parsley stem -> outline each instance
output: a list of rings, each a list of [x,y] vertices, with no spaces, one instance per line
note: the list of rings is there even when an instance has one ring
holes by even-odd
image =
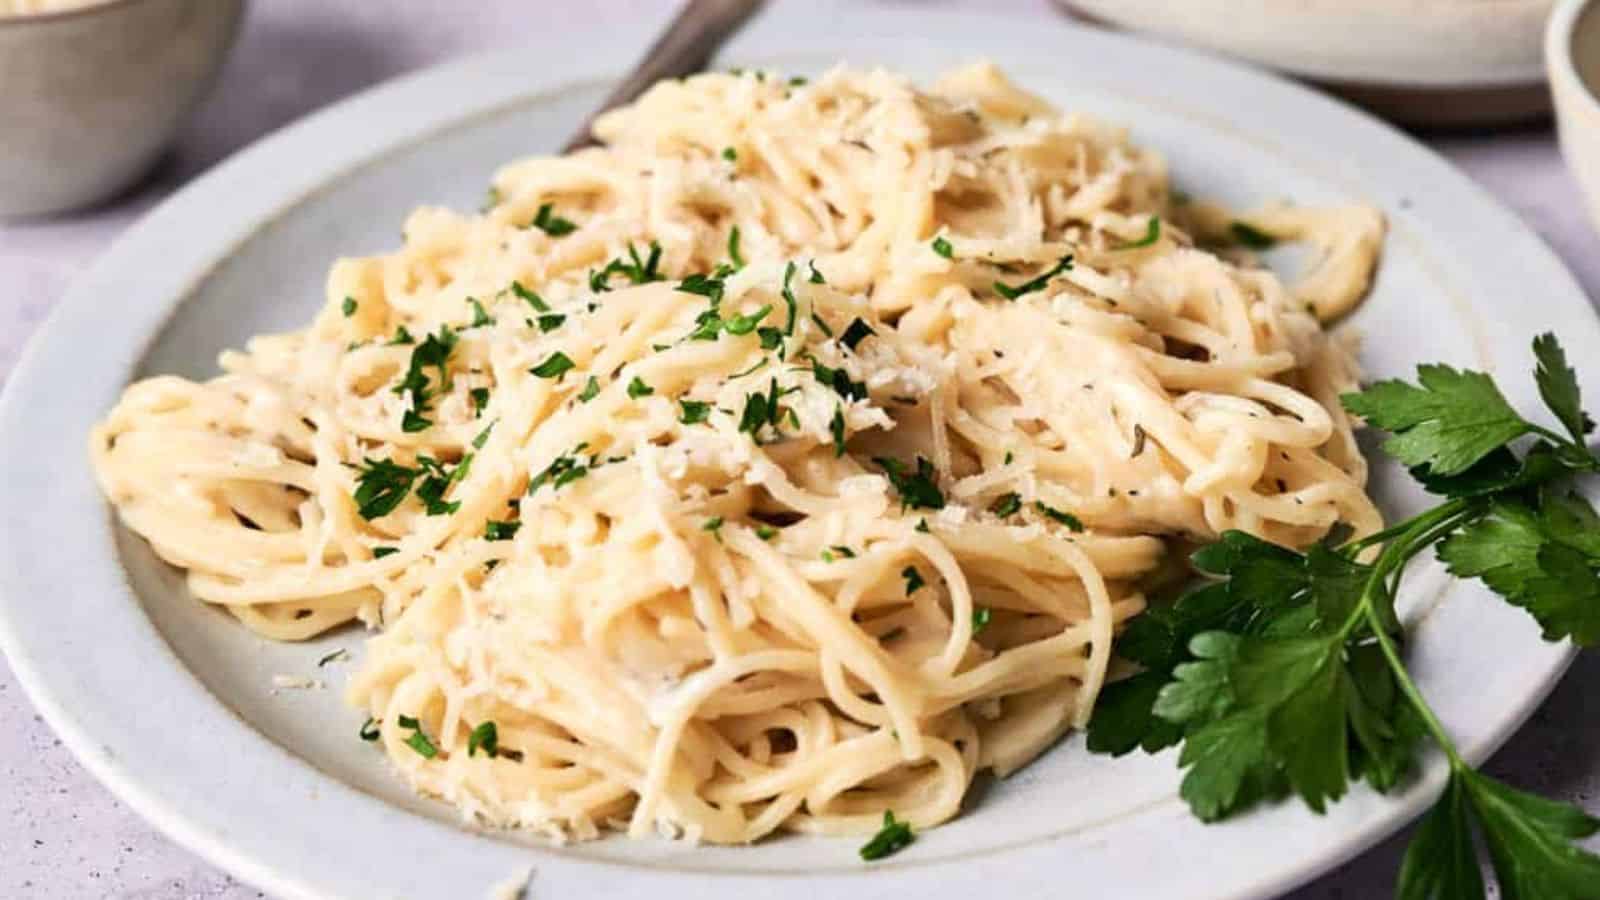
[[[1375,610],[1369,607],[1365,612],[1380,649],[1389,665],[1402,692],[1422,719],[1437,744],[1447,757],[1454,769],[1468,768],[1458,753],[1452,740],[1410,676],[1408,670],[1399,656],[1398,649],[1379,621]]]

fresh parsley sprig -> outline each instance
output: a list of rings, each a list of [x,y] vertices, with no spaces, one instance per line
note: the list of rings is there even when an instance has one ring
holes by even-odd
[[[1464,760],[1405,666],[1395,596],[1408,562],[1431,549],[1460,577],[1475,577],[1535,618],[1547,639],[1569,638],[1583,647],[1600,642],[1600,519],[1588,502],[1565,486],[1573,477],[1600,471],[1600,461],[1585,444],[1594,423],[1582,411],[1578,381],[1553,335],[1534,341],[1539,391],[1563,432],[1522,418],[1487,375],[1440,365],[1419,366],[1417,384],[1388,380],[1341,399],[1347,409],[1393,434],[1383,447],[1441,500],[1436,506],[1373,535],[1342,543],[1326,540],[1298,553],[1234,530],[1193,556],[1195,567],[1215,580],[1130,622],[1117,651],[1144,671],[1105,689],[1088,732],[1090,749],[1115,755],[1181,744],[1182,796],[1204,821],[1219,820],[1262,801],[1294,794],[1320,813],[1360,778],[1382,793],[1406,781],[1425,739],[1440,748],[1450,767],[1446,789],[1417,832],[1400,872],[1397,894],[1403,900],[1485,897],[1474,834],[1480,835],[1503,896],[1513,898],[1600,897],[1600,859],[1572,843],[1600,830],[1600,822],[1579,809],[1526,794],[1476,771]]]

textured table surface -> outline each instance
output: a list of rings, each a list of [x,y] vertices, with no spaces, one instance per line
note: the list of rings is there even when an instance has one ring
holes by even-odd
[[[520,0],[476,0],[468,5],[432,0],[329,3],[324,0],[257,0],[219,88],[183,135],[172,155],[143,186],[101,208],[59,220],[0,226],[0,383],[14,365],[24,343],[79,272],[124,228],[182,183],[248,142],[325,104],[383,79],[454,56],[515,43],[531,29],[591,26],[664,15],[665,0],[555,0],[537,5]],[[86,774],[38,716],[0,660],[0,897],[243,898],[263,896],[161,836]],[[1427,140],[1494,193],[1553,245],[1593,298],[1600,298],[1600,240],[1586,219],[1548,127]],[[1579,661],[1547,702],[1489,765],[1495,774],[1521,786],[1600,809],[1600,705],[1585,690],[1600,677],[1600,654]],[[1298,900],[1387,896],[1405,838],[1403,834],[1290,896]],[[1005,9],[1018,15],[1055,16],[1045,0],[914,2],[906,6]]]

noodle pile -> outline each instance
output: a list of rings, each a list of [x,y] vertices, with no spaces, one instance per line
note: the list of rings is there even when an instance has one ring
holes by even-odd
[[[302,640],[357,619],[375,629],[350,690],[372,737],[413,786],[487,822],[588,839],[607,826],[729,844],[777,831],[871,832],[888,812],[920,829],[952,817],[977,771],[1013,772],[1087,717],[1112,661],[1112,640],[1176,545],[1235,528],[1301,547],[1342,521],[1363,534],[1381,526],[1338,394],[1356,382],[1350,348],[1320,325],[1358,302],[1374,267],[1384,223],[1369,209],[1267,210],[1249,218],[1255,229],[1314,243],[1320,258],[1293,288],[1228,247],[1229,218],[1206,204],[1174,204],[1162,159],[1101,122],[1058,113],[983,64],[954,72],[926,93],[888,72],[839,69],[804,85],[760,73],[704,75],[661,85],[596,124],[603,147],[506,166],[482,215],[423,207],[408,219],[399,251],[335,264],[324,308],[306,331],[253,338],[209,383],[159,376],[132,385],[91,438],[96,473],[126,524],[187,575],[191,591],[271,639]]]

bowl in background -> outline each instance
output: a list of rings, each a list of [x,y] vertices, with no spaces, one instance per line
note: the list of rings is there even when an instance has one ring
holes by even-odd
[[[1562,153],[1584,192],[1596,227],[1600,229],[1600,3],[1593,0],[1563,0],[1551,18],[1546,37],[1546,58],[1555,107]]]
[[[0,18],[0,217],[11,218],[63,212],[99,202],[130,185],[153,165],[190,112],[211,87],[241,23],[245,0],[110,0],[105,3],[58,12]]]
[[[1541,42],[1545,20],[1555,0],[1201,0],[1055,0],[1061,7],[1086,19],[1235,56],[1317,82],[1393,120],[1412,125],[1450,127],[1532,120],[1548,113],[1551,99],[1544,83]]]

